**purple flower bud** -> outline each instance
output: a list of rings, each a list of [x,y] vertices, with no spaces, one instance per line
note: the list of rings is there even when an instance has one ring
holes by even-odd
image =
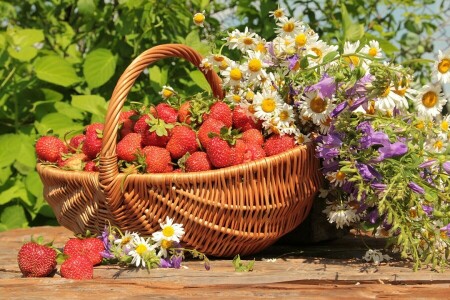
[[[356,163],[356,167],[358,170],[358,171],[365,181],[372,181],[374,180],[381,181],[382,177],[380,173],[375,170],[372,166],[361,163]]]
[[[448,237],[449,235],[450,237],[450,223],[445,226],[439,229],[442,231],[446,231]]]
[[[380,183],[372,183],[371,186],[375,191],[382,192],[386,190],[387,186],[386,184]]]
[[[425,213],[429,216],[431,216],[433,211],[433,207],[431,206],[426,205],[422,205],[422,208]]]
[[[297,56],[296,54],[292,56],[287,59],[289,63],[289,69],[291,70],[295,69],[299,59],[298,54]]]
[[[443,163],[442,166],[446,173],[449,174],[450,174],[450,161],[447,161]]]
[[[344,101],[342,102],[336,106],[334,110],[330,113],[330,117],[333,118],[335,118],[337,116],[348,106],[348,102],[346,101]]]
[[[360,139],[361,149],[367,149],[372,146],[375,145],[383,145],[390,144],[389,137],[384,132],[380,132],[379,131],[375,132],[370,133],[372,134],[367,134]]]
[[[396,142],[392,144],[387,144],[382,147],[378,149],[380,156],[374,161],[378,162],[382,161],[385,159],[393,157],[400,156],[404,155],[408,150],[408,148],[406,144],[400,142]]]
[[[424,194],[425,192],[423,188],[414,182],[410,181],[412,182],[409,182],[408,187],[413,191],[416,193],[420,194]]]
[[[318,91],[320,96],[324,98],[327,98],[331,99],[334,94],[335,94],[336,90],[336,84],[334,80],[334,78],[330,77],[326,74],[325,74],[318,83],[306,88],[304,92],[311,92],[316,90]]]
[[[435,164],[436,160],[434,159],[430,159],[432,160],[428,160],[419,165],[420,168],[427,168]]]
[[[379,217],[378,209],[373,209],[368,215],[368,220],[371,224],[375,224],[377,221]]]
[[[183,256],[172,256],[171,258],[167,258],[165,259],[161,258],[160,263],[160,267],[163,268],[173,268],[178,269],[181,267],[182,257]]]

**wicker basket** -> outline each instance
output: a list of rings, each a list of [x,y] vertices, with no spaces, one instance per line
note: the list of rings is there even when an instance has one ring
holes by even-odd
[[[145,174],[126,175],[119,173],[116,149],[119,115],[129,92],[140,73],[151,63],[167,57],[178,57],[186,59],[198,67],[202,58],[195,50],[184,45],[168,44],[154,47],[144,52],[132,62],[120,78],[114,90],[107,112],[104,129],[103,142],[100,158],[99,172],[66,171],[37,163],[37,170],[44,185],[44,197],[52,208],[60,224],[76,233],[83,233],[88,229],[97,233],[109,222],[124,230],[136,231],[146,236],[160,229],[159,223],[168,216],[183,224],[186,232],[183,241],[187,247],[191,247],[211,256],[229,257],[237,254],[248,255],[262,250],[299,225],[308,214],[321,182],[318,168],[319,164],[312,145],[299,147],[278,155],[231,167],[211,171],[187,173]],[[204,74],[217,97],[223,97],[219,78],[213,71]]]

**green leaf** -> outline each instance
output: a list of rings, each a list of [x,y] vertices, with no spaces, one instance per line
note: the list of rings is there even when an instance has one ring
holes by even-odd
[[[72,101],[71,103],[73,107],[86,111],[95,115],[101,116],[105,116],[107,109],[107,105],[105,100],[103,97],[96,95],[73,95],[72,97]]]
[[[23,228],[27,227],[28,221],[26,217],[24,208],[20,205],[12,205],[4,208],[0,216],[0,222],[4,225],[9,229],[18,228]]]
[[[61,86],[68,87],[76,83],[80,82],[80,78],[77,75],[75,70],[72,65],[62,58],[53,54],[48,56],[40,57],[34,63],[35,72],[37,77],[42,80],[48,82]]]
[[[2,146],[0,148],[0,167],[2,168],[8,166],[10,166],[16,160],[17,156],[17,149],[20,147],[21,143],[21,139],[19,135],[15,134],[2,134],[4,135],[0,135],[0,145],[4,145]],[[3,146],[5,145],[9,145],[7,146]]]
[[[255,262],[255,260],[251,261],[249,261],[246,265],[242,263],[242,262],[238,253],[233,259],[232,263],[234,267],[236,272],[248,272],[253,271],[253,267]]]
[[[323,63],[326,63],[333,60],[338,54],[338,52],[337,51],[333,51],[328,53],[323,57]]]
[[[36,43],[38,43],[44,41],[44,35],[43,30],[35,29],[18,29],[14,28],[7,31],[8,35],[11,36],[13,44],[16,46],[24,47],[28,46],[32,46]]]
[[[43,196],[43,185],[40,178],[38,172],[34,171],[28,174],[25,180],[25,186],[28,192],[29,192],[33,195],[38,198]]]
[[[198,70],[193,70],[195,71],[189,72],[189,74],[190,78],[201,88],[206,91],[209,92],[211,91],[211,88],[203,73],[202,72]]]
[[[84,63],[83,68],[83,72],[87,82],[90,88],[94,88],[99,87],[109,81],[114,74],[116,66],[117,57],[113,55],[111,51],[107,49],[100,48],[93,51],[88,54]]]
[[[73,106],[68,103],[64,102],[58,102],[54,104],[56,110],[60,113],[65,115],[70,118],[74,120],[82,120],[84,119],[83,110],[80,109]]]
[[[77,6],[81,14],[89,15],[93,15],[94,14],[96,9],[96,5],[93,0],[79,0]]]
[[[16,47],[8,47],[7,51],[10,56],[20,61],[31,61],[37,54],[37,49],[32,46],[22,46],[24,47],[18,46],[14,46]]]
[[[360,40],[364,35],[364,25],[362,24],[351,24],[346,30],[346,39],[353,42]]]
[[[157,87],[160,88],[162,87],[161,80],[161,72],[160,68],[156,65],[155,65],[149,68],[149,77],[150,81],[155,83],[159,86]]]
[[[52,209],[47,203],[43,203],[42,206],[40,206],[38,213],[39,214],[44,216],[48,218],[55,218],[55,215]]]
[[[32,137],[22,134],[20,136],[20,147],[16,148],[17,162],[30,169],[34,169],[36,164],[36,158],[34,144],[34,140]],[[32,170],[27,170],[30,171]]]
[[[42,88],[41,90],[43,93],[45,97],[45,100],[50,101],[60,101],[63,99],[64,95],[54,90],[49,89],[45,88]]]
[[[12,173],[11,167],[8,166],[0,168],[0,186],[3,186],[8,180],[11,177]]]
[[[28,205],[32,204],[29,201],[27,193],[25,189],[24,183],[18,179],[17,179],[12,186],[0,193],[0,205],[3,205],[11,201],[16,199],[20,199],[24,201],[24,203],[28,204]]]
[[[35,122],[35,126],[39,133],[43,135],[47,133],[49,130],[53,130],[53,132],[61,137],[63,137],[67,132],[72,131],[82,130],[84,128],[81,124],[73,122],[72,120],[65,115],[60,113],[51,113],[44,116],[39,122]]]

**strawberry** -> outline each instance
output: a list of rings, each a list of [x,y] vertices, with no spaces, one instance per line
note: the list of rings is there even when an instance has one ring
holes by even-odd
[[[76,171],[80,171],[84,170],[85,164],[86,159],[87,161],[87,156],[83,153],[74,153],[74,154],[64,157],[60,160],[58,162],[58,166],[63,169],[68,170]]]
[[[136,121],[136,122],[134,126],[134,132],[139,133],[143,133],[149,129],[149,124],[148,126],[147,121],[150,117],[151,116],[147,114],[142,116]]]
[[[187,153],[193,153],[198,150],[198,144],[195,131],[187,126],[175,126],[172,131],[171,136],[167,144],[166,148],[170,153],[171,157],[174,159],[178,159]]]
[[[212,169],[212,165],[206,153],[201,151],[197,151],[197,152],[192,153],[187,159],[185,163],[185,168],[186,172],[194,172],[211,170]]]
[[[176,122],[178,118],[178,114],[177,110],[168,104],[166,103],[160,103],[155,107],[156,111],[156,117],[163,120],[167,123],[174,123]]]
[[[246,144],[246,152],[244,156],[244,161],[242,162],[246,162],[255,160],[266,157],[265,151],[264,150],[261,145],[255,144],[249,143],[251,144]]]
[[[79,280],[88,279],[93,279],[93,266],[90,260],[86,256],[80,255],[74,255],[76,256],[71,256],[66,260],[62,264],[60,270],[62,277],[70,279],[75,279]]]
[[[85,139],[85,135],[83,134],[79,134],[77,135],[72,137],[69,142],[69,148],[70,152],[75,153],[80,151],[83,143]]]
[[[141,146],[142,138],[141,134],[137,133],[130,133],[123,137],[123,139],[118,142],[116,148],[118,159],[128,161],[126,162],[131,162],[137,159],[137,154],[142,150]]]
[[[90,160],[88,161],[87,161],[85,165],[84,170],[88,172],[98,172],[98,167],[96,163],[97,162],[95,162],[91,160]]]
[[[211,138],[209,135],[209,133],[221,134],[220,133],[221,128],[225,127],[225,124],[221,121],[213,118],[209,118],[209,119],[204,122],[203,122],[198,131],[198,138],[202,146],[202,147],[206,149],[209,142]]]
[[[132,132],[135,124],[135,121],[130,117],[137,115],[137,112],[134,110],[130,110],[128,111],[120,112],[118,124],[120,129],[120,137],[122,138],[126,136],[128,134]]]
[[[173,171],[173,166],[171,163],[171,158],[170,153],[167,149],[159,147],[153,146],[146,146],[143,150],[147,167],[147,173],[164,173]]]
[[[232,114],[233,128],[238,129],[239,129],[243,132],[244,132],[252,128],[256,129],[261,130],[262,126],[262,122],[261,120],[257,120],[254,118],[252,113],[248,111],[248,109],[238,106],[236,106],[233,110]]]
[[[243,132],[242,136],[242,140],[247,144],[256,144],[262,146],[264,143],[264,138],[260,130],[253,128],[252,128],[245,131]]]
[[[230,127],[232,126],[232,112],[230,108],[226,103],[221,101],[217,101],[211,105],[209,114],[206,115],[204,119],[205,120],[212,118],[222,121],[225,125],[225,126]]]
[[[240,139],[238,139],[237,141],[236,139],[235,145],[231,148],[232,150],[232,154],[230,159],[231,161],[231,165],[237,165],[243,163],[244,159],[244,155],[246,154],[246,145],[244,141]]]
[[[231,166],[234,161],[232,159],[233,151],[228,142],[217,136],[214,136],[209,142],[207,146],[206,151],[212,165],[217,168],[221,168]]]
[[[45,277],[51,274],[55,269],[57,263],[56,259],[57,255],[56,251],[48,245],[44,245],[40,244],[38,238],[38,242],[32,241],[24,244],[21,247],[18,254],[18,263],[20,270],[25,277]]]
[[[182,123],[191,124],[191,113],[190,111],[191,105],[190,101],[185,101],[180,107],[178,111],[178,121]]]
[[[52,162],[56,162],[62,158],[62,154],[67,153],[68,151],[67,147],[62,140],[54,136],[43,136],[38,139],[35,146],[36,153],[39,160],[44,161]]]
[[[104,125],[101,123],[94,123],[92,124],[87,126],[85,135],[86,137],[82,147],[82,151],[91,159],[93,159],[97,156],[101,149],[102,145],[102,138]]]
[[[92,265],[99,265],[102,261],[102,257],[101,252],[104,251],[104,246],[103,242],[99,238],[93,237],[88,237],[83,239],[79,238],[72,238],[67,241],[64,247],[63,253],[70,257],[79,256],[85,256],[88,258]]]
[[[270,156],[278,154],[286,151],[295,147],[295,141],[294,137],[287,135],[271,135],[266,141],[263,148],[266,154],[266,156]]]
[[[174,127],[174,124],[168,123],[161,119],[157,119],[151,115],[146,119],[147,126],[142,133],[142,144],[145,148],[145,146],[151,146],[166,147],[167,144],[170,138],[171,129]]]

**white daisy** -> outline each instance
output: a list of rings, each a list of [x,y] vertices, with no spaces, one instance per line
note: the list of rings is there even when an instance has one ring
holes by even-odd
[[[346,181],[346,175],[344,172],[340,171],[333,171],[335,172],[330,172],[326,173],[326,177],[329,182],[333,185],[339,187],[341,187]]]
[[[205,10],[204,9],[201,13],[197,13],[193,16],[193,20],[194,24],[200,27],[204,27],[205,15]]]
[[[283,103],[280,107],[276,114],[273,121],[277,122],[279,127],[281,128],[286,127],[290,127],[294,121],[294,111],[292,106],[286,103]]]
[[[338,47],[338,46],[333,45],[329,45],[323,41],[322,40],[318,40],[310,45],[307,49],[308,54],[314,56],[309,58],[309,63],[312,65],[316,65],[322,63],[324,57],[329,53],[333,51],[337,51]]]
[[[259,52],[263,54],[266,54],[267,52],[266,44],[266,40],[258,36],[255,36],[255,45],[254,50],[255,52]]]
[[[310,133],[309,133],[306,135],[305,135],[298,130],[298,127],[295,133],[294,132],[295,139],[295,143],[299,145],[301,145],[307,143],[311,141],[310,135],[312,134]]]
[[[236,29],[231,32],[228,32],[228,38],[227,36],[224,40],[226,41],[225,45],[228,46],[229,49],[233,49],[237,48],[239,40],[240,32],[238,29]]]
[[[236,48],[238,48],[241,52],[246,53],[246,51],[255,49],[257,40],[256,39],[256,34],[253,32],[249,32],[248,27],[246,27],[244,32],[239,32],[237,37],[238,39],[236,44]]]
[[[440,114],[444,105],[446,104],[447,100],[443,96],[440,85],[425,85],[419,92],[417,96],[414,100],[415,105],[418,112],[419,116],[428,117],[434,117]]]
[[[294,37],[288,36],[277,36],[272,42],[273,51],[275,55],[278,59],[284,59],[293,55],[297,52],[295,41]]]
[[[424,149],[425,149],[433,153],[441,153],[445,152],[449,145],[448,135],[446,134],[438,134],[438,135],[430,139],[429,139],[425,142]]]
[[[241,89],[233,89],[226,92],[225,100],[227,100],[232,103],[237,104],[245,100],[245,91]]]
[[[357,54],[357,51],[361,42],[358,41],[354,43],[349,42],[345,42],[343,50],[343,55],[347,55],[348,56],[344,56],[344,60],[349,64],[353,65],[354,66],[359,66],[361,62],[359,57],[355,55],[350,55],[353,54]]]
[[[162,90],[158,93],[165,99],[169,98],[176,94],[175,90],[172,87],[168,86],[163,86]]]
[[[450,133],[449,129],[450,121],[450,115],[447,115],[443,117],[442,118],[440,121],[440,130],[444,133]]]
[[[364,45],[360,52],[374,58],[381,58],[382,56],[382,51],[379,45],[379,42],[374,40],[369,41],[369,43],[370,44]]]
[[[133,234],[128,231],[124,231],[126,232],[121,236],[121,238],[114,241],[115,244],[119,245],[122,249],[127,248],[129,249],[131,247],[133,240],[133,236],[137,234],[135,233],[133,233]]]
[[[274,117],[274,116],[281,107],[284,102],[276,91],[264,90],[263,89],[262,93],[258,92],[255,96],[253,101],[253,105],[255,110],[255,116],[259,119],[264,120],[268,120]]]
[[[343,228],[345,224],[347,226],[356,221],[359,221],[359,217],[356,213],[355,209],[346,203],[341,202],[337,201],[335,202],[331,202],[327,201],[327,207],[323,211],[328,217],[328,221],[331,223],[336,223],[336,228]]]
[[[244,79],[244,72],[245,72],[242,67],[242,66],[233,61],[231,61],[229,67],[222,71],[221,70],[221,74],[223,78],[223,85],[224,87],[229,86],[236,86],[240,85],[242,80]]]
[[[175,242],[164,239],[156,243],[156,247],[160,249],[159,250],[157,254],[157,256],[165,258],[168,256],[168,250],[174,247],[174,243]]]
[[[439,49],[438,59],[435,63],[434,65],[433,76],[433,80],[435,80],[443,84],[450,83],[450,49],[449,49],[444,53],[440,50]]]
[[[405,110],[409,107],[408,102],[406,98],[394,92],[393,88],[395,87],[391,86],[386,88],[384,92],[378,97],[376,102],[375,103],[375,108],[379,111],[387,113],[390,113],[396,108],[400,110]]]
[[[281,17],[276,24],[279,28],[276,29],[276,33],[277,33],[281,36],[288,36],[295,37],[300,31],[304,30],[304,26],[303,23],[293,18]]]
[[[319,130],[321,134],[325,135],[328,134],[329,129],[330,129],[332,119],[333,118],[329,117],[324,120],[320,122],[319,126]]]
[[[253,51],[248,51],[248,58],[247,62],[243,65],[243,70],[247,71],[248,76],[249,80],[251,80],[258,77],[258,75],[262,75],[259,77],[267,77],[265,70],[269,65],[264,61],[264,57],[262,53]]]
[[[134,247],[128,254],[132,257],[132,261],[131,264],[135,264],[137,268],[138,267],[141,266],[145,267],[145,259],[149,254],[149,252],[154,250],[155,249],[155,245],[150,245],[150,240],[149,238],[145,239],[136,234],[133,234],[133,239],[132,243]]]
[[[318,91],[314,91],[312,92],[307,92],[304,97],[302,97],[304,101],[300,103],[301,114],[307,117],[310,117],[315,124],[318,125],[329,117],[330,112],[334,109],[334,105],[330,99],[325,99],[318,95]]]
[[[274,19],[279,19],[285,16],[284,8],[278,7],[279,8],[273,11],[269,11],[269,16],[276,18]]]
[[[185,234],[184,229],[182,224],[173,223],[173,219],[166,217],[166,222],[160,224],[162,230],[154,233],[152,235],[152,239],[156,242],[158,243],[163,240],[178,242],[180,242],[181,237]]]
[[[311,29],[307,29],[307,30],[299,32],[295,37],[294,40],[295,44],[298,48],[302,49],[307,46],[316,42],[319,40],[319,35],[316,33]]]

